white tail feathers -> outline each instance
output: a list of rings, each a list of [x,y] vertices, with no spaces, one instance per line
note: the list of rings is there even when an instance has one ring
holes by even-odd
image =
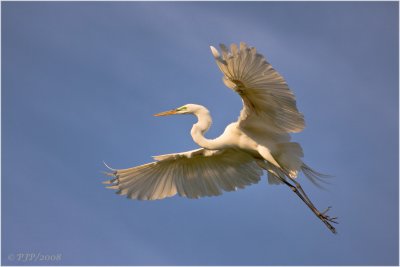
[[[268,169],[268,184],[282,184],[280,177],[286,179],[286,175],[293,179],[297,178],[299,171],[303,172],[306,177],[315,185],[320,188],[323,188],[320,183],[328,183],[324,178],[332,177],[331,176],[320,173],[314,170],[302,161],[302,157],[304,156],[302,148],[299,143],[293,142],[289,142],[285,143],[281,143],[277,145],[276,152],[271,153],[281,167],[282,169],[277,167],[272,164],[268,164],[267,171]]]
[[[318,172],[314,170],[306,164],[304,162],[301,167],[301,170],[308,179],[316,186],[322,189],[324,189],[324,187],[320,184],[321,182],[327,184],[329,184],[330,183],[323,178],[328,178],[332,177],[331,175],[323,174]]]
[[[282,168],[286,171],[291,178],[296,178],[302,166],[303,162],[301,158],[304,156],[302,148],[299,143],[293,142],[289,142],[287,143],[281,143],[277,145],[276,152],[272,152],[274,157]]]

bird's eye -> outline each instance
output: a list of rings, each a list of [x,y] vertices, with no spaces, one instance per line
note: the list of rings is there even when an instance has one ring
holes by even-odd
[[[176,111],[183,111],[187,109],[187,107],[185,106],[183,106],[178,108],[177,107]]]

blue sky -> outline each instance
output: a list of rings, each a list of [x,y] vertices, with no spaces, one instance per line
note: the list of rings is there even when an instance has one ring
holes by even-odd
[[[8,265],[34,264],[45,265],[325,265],[398,265],[399,208],[398,159],[398,2],[186,2],[161,3],[157,2],[2,2],[2,263]],[[196,148],[189,134],[194,117],[154,118],[152,114],[188,103],[199,103],[210,108],[214,123],[207,136],[216,137],[229,122],[236,120],[241,108],[241,99],[222,84],[220,74],[208,46],[242,41],[256,47],[285,78],[297,97],[299,110],[305,115],[307,126],[304,132],[293,135],[293,140],[300,142],[305,150],[305,162],[319,171],[334,175],[326,191],[318,189],[303,177],[298,179],[320,210],[332,204],[332,215],[339,215],[338,235],[333,235],[286,186],[268,186],[264,178],[259,184],[218,197],[193,200],[178,197],[152,202],[131,201],[103,188],[103,160],[117,168],[125,168],[149,162],[152,155],[184,151]],[[62,254],[61,260],[56,262],[22,262],[7,258],[18,253]]]

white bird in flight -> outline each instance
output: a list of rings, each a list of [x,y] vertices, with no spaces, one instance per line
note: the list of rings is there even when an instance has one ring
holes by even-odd
[[[270,184],[287,184],[332,232],[337,233],[331,223],[337,223],[336,218],[326,215],[329,208],[321,213],[311,202],[300,185],[295,179],[301,171],[316,185],[323,175],[313,170],[302,161],[303,151],[299,143],[291,142],[289,133],[301,132],[305,128],[304,116],[297,110],[295,97],[284,79],[254,47],[249,47],[243,42],[238,46],[232,43],[230,51],[221,43],[221,54],[211,45],[211,51],[219,68],[223,72],[223,83],[242,97],[243,108],[237,121],[228,125],[222,135],[214,139],[207,139],[204,135],[211,126],[212,121],[209,110],[203,106],[195,104],[187,104],[175,109],[155,114],[155,116],[163,116],[179,114],[190,114],[196,116],[198,120],[191,129],[192,139],[202,148],[186,152],[154,156],[154,162],[126,169],[111,169],[113,173],[106,173],[114,178],[104,182],[111,189],[116,189],[118,194],[125,195],[129,198],[143,200],[155,200],[178,195],[190,198],[221,195],[223,191],[234,191],[245,186],[258,183],[265,169]]]

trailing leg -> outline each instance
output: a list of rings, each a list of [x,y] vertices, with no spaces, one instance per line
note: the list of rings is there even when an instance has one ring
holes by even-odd
[[[314,205],[302,188],[300,184],[288,175],[281,169],[279,170],[283,172],[281,173],[288,177],[288,178],[293,184],[280,175],[275,175],[280,181],[286,185],[305,203],[310,209],[328,228],[332,233],[337,233],[335,227],[332,226],[331,223],[337,223],[336,219],[338,218],[336,217],[329,217],[326,213],[329,211],[330,207],[329,207],[321,213]]]

